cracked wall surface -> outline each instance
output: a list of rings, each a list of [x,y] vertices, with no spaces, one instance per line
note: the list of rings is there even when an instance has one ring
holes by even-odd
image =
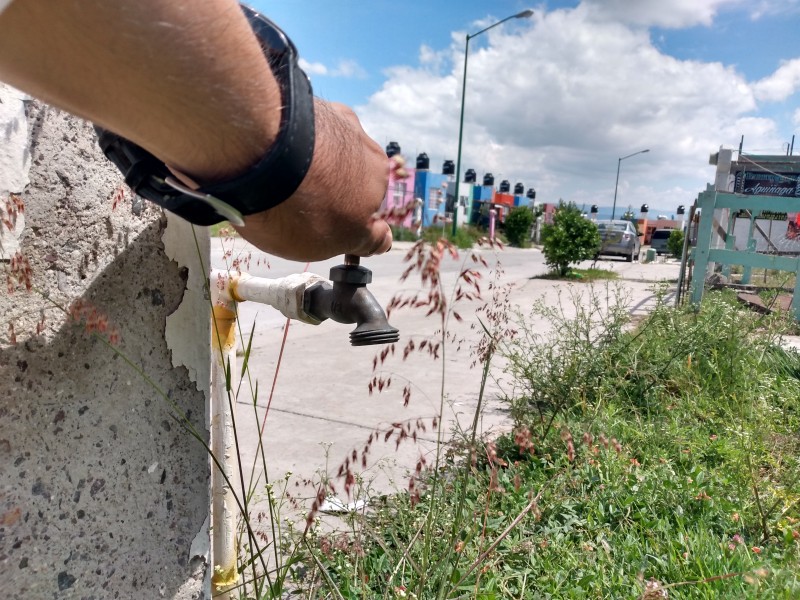
[[[14,190],[24,203],[24,227],[18,233],[20,255],[27,259],[23,269],[5,255],[0,263],[5,280],[0,297],[0,596],[4,598],[206,598],[207,584],[208,457],[203,446],[186,431],[188,425],[202,439],[207,440],[206,419],[208,305],[197,290],[186,293],[192,267],[174,262],[165,254],[163,237],[168,222],[160,210],[119,187],[122,176],[101,156],[91,125],[43,104],[30,100],[24,112],[0,113],[0,133],[28,128],[29,181],[20,190],[2,189],[0,203]],[[166,321],[188,295],[192,295],[197,321],[171,342],[174,347],[193,349],[194,357],[173,362],[165,337]],[[194,245],[191,228],[182,223],[169,237],[171,246]],[[8,180],[19,161],[0,162],[0,183]]]

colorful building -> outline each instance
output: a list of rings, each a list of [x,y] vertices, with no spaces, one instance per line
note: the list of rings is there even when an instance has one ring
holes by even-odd
[[[427,155],[422,154],[417,159],[417,166],[414,187],[414,193],[416,197],[422,200],[422,226],[427,227],[440,223],[447,213],[452,213],[452,196],[448,195],[449,184],[453,181],[453,175],[449,174],[430,172]],[[451,210],[447,210],[448,206]]]
[[[381,206],[381,212],[389,216],[390,221],[394,224],[398,224],[408,228],[414,227],[414,203],[415,199],[414,190],[416,173],[414,169],[406,168],[407,177],[397,177],[394,171],[390,172],[386,195]],[[401,155],[401,148],[395,141],[386,146],[387,157]]]
[[[451,160],[444,160],[441,173],[431,172],[428,154],[422,153],[417,156],[414,168],[406,166],[407,177],[403,179],[391,174],[388,189],[382,205],[383,213],[394,217],[393,222],[409,228],[426,227],[452,222],[453,214],[457,216],[458,226],[470,224],[488,228],[490,210],[495,208],[499,223],[503,222],[508,213],[515,207],[524,206],[532,207],[536,192],[531,188],[525,194],[523,183],[517,183],[512,194],[509,181],[502,181],[499,190],[495,189],[492,173],[485,174],[482,186],[476,182],[476,175],[474,169],[467,169],[464,175],[464,181],[459,184],[459,200],[456,204],[455,191],[455,166]],[[401,154],[401,148],[397,142],[390,142],[385,149],[389,157]]]

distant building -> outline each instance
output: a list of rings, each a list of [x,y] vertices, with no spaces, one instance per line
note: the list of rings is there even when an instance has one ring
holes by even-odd
[[[452,160],[445,160],[440,173],[431,172],[429,156],[423,152],[416,157],[414,166],[406,165],[407,178],[397,178],[391,173],[386,195],[381,207],[384,214],[402,215],[402,220],[393,220],[406,228],[426,227],[452,221],[453,213],[457,215],[459,226],[468,224],[488,226],[489,210],[493,208],[497,211],[498,220],[502,222],[513,207],[525,206],[532,207],[536,194],[532,187],[526,191],[522,182],[516,183],[512,194],[510,183],[504,180],[501,184],[501,191],[496,190],[491,172],[484,176],[483,185],[477,184],[475,171],[471,168],[465,171],[463,180],[459,185],[459,200],[455,199],[455,166]],[[393,141],[386,146],[387,157],[402,155],[400,145]],[[420,223],[414,222],[417,217]],[[414,205],[421,202],[421,206]]]

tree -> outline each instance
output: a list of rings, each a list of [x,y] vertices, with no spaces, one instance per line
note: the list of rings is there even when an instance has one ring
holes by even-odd
[[[565,276],[569,273],[571,264],[594,257],[601,247],[601,239],[596,224],[584,217],[574,203],[565,204],[562,200],[554,214],[552,223],[543,225],[542,234],[543,251],[546,264],[561,276]]]
[[[521,247],[527,246],[529,240],[531,227],[535,216],[529,207],[517,207],[510,211],[505,220],[505,235],[511,245]]]
[[[683,252],[684,238],[684,233],[681,229],[676,229],[671,232],[667,242],[667,250],[675,257],[680,258]]]
[[[635,215],[630,205],[628,209],[622,216],[622,220],[630,221],[633,225],[636,231],[637,235],[641,233],[639,229],[638,220]]]

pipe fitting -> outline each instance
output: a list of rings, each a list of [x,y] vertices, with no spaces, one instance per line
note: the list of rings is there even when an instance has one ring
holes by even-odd
[[[324,281],[316,283],[309,287],[303,299],[303,312],[321,321],[329,318],[337,322],[347,324],[356,323],[356,327],[350,334],[351,345],[356,346],[391,343],[399,341],[399,331],[390,325],[380,305],[366,286],[372,279],[371,271],[356,264],[348,263],[331,268],[330,274],[331,283]]]
[[[288,318],[315,325],[319,324],[321,321],[303,310],[304,296],[309,287],[324,280],[321,276],[306,272],[275,279],[270,279],[252,276],[248,274],[230,274],[224,271],[214,270],[211,279],[212,286],[216,285],[217,295],[220,299],[226,302],[237,302],[252,301],[266,304],[275,308]]]
[[[358,264],[358,257],[346,256],[344,264],[333,267],[330,271],[330,281],[311,273],[299,273],[276,279],[254,277],[247,274],[232,274],[219,270],[213,270],[211,276],[212,294],[215,304],[231,305],[236,302],[253,301],[269,305],[277,309],[286,317],[315,325],[327,319],[346,324],[356,323],[356,327],[350,334],[351,344],[355,346],[390,343],[399,341],[399,331],[390,325],[381,306],[366,286],[372,279],[372,272]]]

